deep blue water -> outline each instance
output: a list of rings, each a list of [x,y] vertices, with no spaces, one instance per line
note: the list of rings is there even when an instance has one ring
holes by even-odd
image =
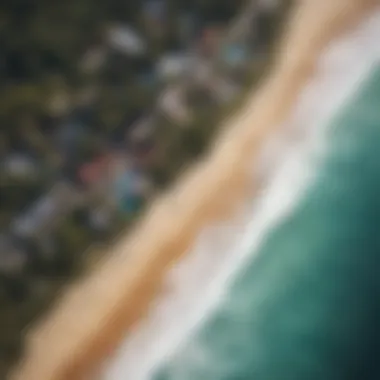
[[[380,288],[380,191],[380,67],[376,67],[359,90],[334,117],[328,130],[328,148],[315,179],[304,194],[289,217],[267,234],[256,259],[241,269],[222,304],[194,337],[155,373],[154,380],[319,380],[380,379],[380,367],[375,364],[379,354]]]

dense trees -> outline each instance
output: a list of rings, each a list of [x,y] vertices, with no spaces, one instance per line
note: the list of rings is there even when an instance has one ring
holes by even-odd
[[[70,0],[60,1],[38,0],[3,0],[0,5],[0,163],[6,162],[12,152],[21,152],[29,158],[31,163],[39,163],[35,173],[30,165],[29,174],[20,181],[0,173],[0,229],[8,227],[12,218],[51,186],[55,179],[60,176],[75,177],[77,163],[89,160],[104,149],[104,141],[109,140],[116,144],[123,139],[125,129],[153,105],[162,83],[151,76],[158,57],[169,51],[180,51],[184,49],[180,31],[184,16],[192,16],[195,38],[202,30],[202,25],[223,23],[234,15],[245,0],[166,0],[167,12],[158,24],[149,19],[144,11],[147,7],[160,18],[159,2],[114,0]],[[19,352],[22,337],[21,330],[45,308],[68,277],[75,276],[89,260],[83,260],[83,253],[98,234],[86,226],[87,210],[80,209],[72,213],[59,230],[55,238],[58,251],[56,262],[34,260],[20,283],[1,276],[0,293],[0,379]],[[237,104],[232,104],[220,113],[213,108],[201,107],[186,129],[179,127],[161,115],[154,135],[159,139],[163,154],[159,166],[150,168],[150,173],[158,185],[166,185],[182,165],[187,164],[205,148],[219,120]],[[135,28],[148,44],[147,54],[141,57],[128,57],[110,48],[106,41],[106,29],[115,22]],[[76,123],[79,119],[88,136],[75,144],[65,136],[70,160],[65,163],[60,155],[63,147],[54,145],[56,129],[63,126],[66,132],[70,126],[78,131]],[[101,54],[103,50],[107,56],[106,64],[99,71],[83,70],[83,60],[88,53]],[[96,99],[89,107],[76,106],[95,89],[97,94]],[[30,295],[20,303],[18,298],[26,283]],[[2,291],[4,284],[14,292],[13,302]],[[23,242],[28,245],[31,253],[38,251],[33,242]],[[117,222],[117,226],[125,226],[126,219]],[[257,76],[255,69],[247,83]],[[41,275],[35,275],[35,266]],[[73,155],[74,144],[78,145]]]

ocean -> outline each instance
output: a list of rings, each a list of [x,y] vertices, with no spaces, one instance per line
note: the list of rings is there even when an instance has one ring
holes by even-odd
[[[380,241],[380,162],[378,158],[380,135],[380,66],[376,66],[358,92],[330,123],[328,137],[328,149],[318,166],[317,174],[290,214],[266,234],[254,259],[239,269],[218,308],[199,330],[152,378],[159,380],[186,380],[203,379],[214,380],[265,379],[275,380],[294,379],[357,379],[378,378],[380,370],[375,366],[379,334],[378,328],[380,284],[378,280]],[[368,367],[375,371],[368,374]]]

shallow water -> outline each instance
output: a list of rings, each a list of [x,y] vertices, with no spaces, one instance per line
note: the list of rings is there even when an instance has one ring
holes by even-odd
[[[154,376],[154,380],[243,379],[275,380],[294,379],[355,379],[378,378],[373,361],[377,348],[379,311],[378,300],[380,286],[377,280],[380,246],[380,161],[378,156],[380,136],[380,65],[371,73],[358,92],[330,123],[328,134],[328,148],[323,155],[315,178],[290,215],[268,233],[255,259],[240,269],[222,302],[212,316],[192,338]]]

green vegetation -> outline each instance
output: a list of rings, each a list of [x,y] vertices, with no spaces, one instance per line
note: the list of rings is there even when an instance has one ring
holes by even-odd
[[[234,13],[241,3],[227,0],[195,0],[169,1],[170,24],[164,38],[159,40],[149,33],[136,2],[115,0],[68,0],[57,2],[42,0],[3,0],[0,6],[0,108],[0,157],[5,157],[15,141],[33,147],[33,152],[43,163],[44,170],[36,177],[20,180],[0,175],[0,229],[8,226],[11,218],[50,186],[53,174],[62,169],[59,155],[53,147],[51,140],[41,129],[43,120],[54,118],[47,106],[53,97],[60,94],[67,99],[69,104],[75,102],[79,94],[90,86],[98,87],[100,96],[92,120],[92,140],[86,142],[88,151],[101,150],[101,141],[116,128],[124,118],[149,105],[155,100],[158,88],[147,89],[139,84],[134,75],[134,65],[129,61],[122,61],[122,70],[116,74],[107,68],[96,74],[85,74],[78,64],[89,47],[102,43],[105,28],[110,22],[121,21],[138,28],[150,42],[148,62],[153,62],[158,54],[176,44],[177,11],[181,7],[194,7],[207,19],[224,19]],[[16,293],[20,284],[28,288],[28,296],[22,301],[13,300],[0,290],[0,378],[4,378],[9,367],[17,358],[22,347],[23,332],[27,326],[45,311],[64,284],[85,270],[92,258],[107,250],[103,244],[94,246],[95,233],[83,226],[80,209],[65,220],[58,232],[59,253],[53,261],[43,262],[38,260],[12,284]],[[156,137],[157,148],[161,153],[156,165],[150,169],[156,184],[165,188],[183,167],[188,165],[205,150],[219,123],[239,105],[245,95],[244,90],[234,103],[217,110],[209,108],[196,112],[191,124],[185,128],[163,119]],[[249,78],[245,82],[247,90],[257,81],[265,66],[266,61],[252,68]],[[110,237],[111,241],[132,222],[133,218],[117,220]]]

